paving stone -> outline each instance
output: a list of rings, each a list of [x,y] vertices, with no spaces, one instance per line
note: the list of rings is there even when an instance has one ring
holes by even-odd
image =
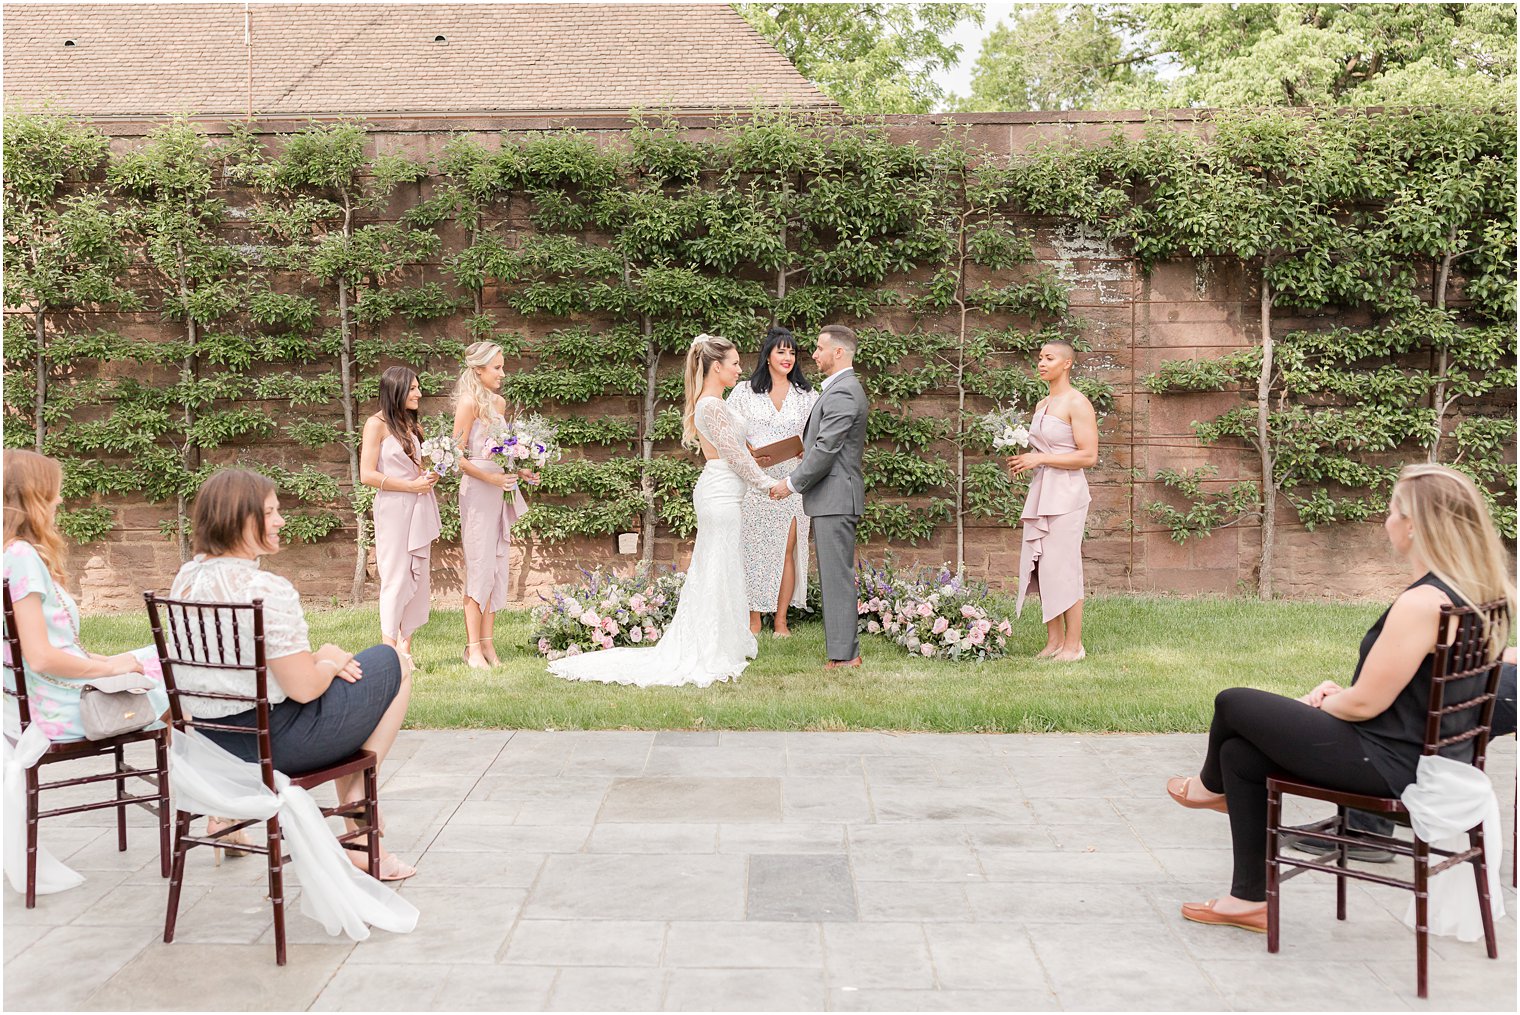
[[[706,777],[779,777],[787,774],[787,754],[783,747],[752,748],[719,746],[663,746],[657,743],[650,751],[642,774],[651,777],[687,776]]]
[[[713,778],[675,777],[671,778],[620,778],[615,781],[598,817],[601,822],[616,821],[651,823],[708,823],[770,822],[781,820],[781,780],[772,778]]]
[[[311,1006],[312,1011],[429,1011],[435,1009],[435,1000],[442,985],[435,971],[426,966],[402,966],[384,967],[348,965],[339,969]]]
[[[856,900],[849,862],[844,855],[760,855],[750,856],[748,876],[747,918],[758,920],[850,921],[857,919]]]
[[[829,1011],[878,1011],[901,1012],[936,1011],[958,1012],[967,1011],[1010,1012],[1021,1011],[1061,1011],[1059,1002],[1051,992],[1037,988],[1012,991],[923,990],[835,988],[830,991]]]
[[[864,778],[847,777],[788,777],[781,780],[784,819],[788,822],[867,822],[873,820],[870,795]]]
[[[1067,924],[1087,921],[1136,925],[1158,924],[1163,919],[1146,890],[1140,886],[1108,883],[983,882],[966,884],[963,888],[975,919],[980,922],[1015,922],[1029,925],[1032,933],[1039,934],[1038,925],[1054,923]]]
[[[680,748],[699,747],[718,747],[720,743],[720,733],[715,731],[677,731],[659,731],[655,734],[654,743],[655,748],[674,747]],[[728,746],[739,747],[739,743],[732,743]]]
[[[440,1011],[541,1011],[546,1009],[549,993],[557,974],[557,969],[540,967],[459,965],[438,968],[436,972],[442,983],[434,1001],[434,1009]]]
[[[615,957],[620,967],[657,966],[660,962],[665,936],[665,923],[655,921],[591,920],[541,920],[525,919],[517,923],[506,946],[503,962],[539,966],[602,966]]]
[[[4,978],[4,1007],[8,1010],[43,1010],[62,1011],[80,1008],[88,997],[161,935],[161,928],[141,927],[116,928],[107,933],[96,927],[38,927],[44,933],[16,958],[7,960]],[[134,990],[118,994],[119,999],[132,998],[134,1008],[153,1008],[152,999],[163,995],[142,996]],[[13,927],[7,914],[5,937],[10,938]]]
[[[605,822],[595,826],[585,846],[586,851],[596,853],[641,853],[664,854],[712,853],[717,851],[719,826],[710,824],[640,824]]]
[[[1003,787],[940,785],[880,785],[872,783],[871,798],[877,822],[946,822],[959,823],[1004,822],[1027,823],[1031,818],[1023,793],[1015,788]]]
[[[777,824],[743,824],[718,826],[718,851],[725,853],[844,853],[847,848],[846,826],[842,824],[819,824],[794,821]]]
[[[826,991],[822,972],[796,969],[739,970],[727,969],[677,969],[670,973],[662,1010],[671,1011],[780,1011],[823,1010]]]
[[[583,854],[550,856],[524,907],[524,917],[535,919],[626,919],[630,920],[739,919],[744,916],[745,857],[720,855],[667,856]]]
[[[546,1010],[563,1011],[654,1011],[659,1009],[664,993],[667,971],[618,968],[575,967],[559,970],[549,997]]]
[[[1043,984],[1044,972],[1030,941],[1030,934],[1024,926],[1011,924],[927,923],[924,927],[939,985],[944,989],[977,989],[1020,988]]]
[[[679,921],[670,923],[666,934],[663,964],[671,967],[763,968],[823,968],[822,932],[818,925],[792,922],[765,922],[752,919],[740,922],[698,921],[691,922]]]
[[[923,927],[917,923],[899,923],[824,924],[825,964],[829,987],[897,987],[926,989],[936,986],[933,967]]]
[[[973,913],[968,902],[965,885],[959,883],[858,880],[855,885],[860,920],[864,921],[917,922],[967,921],[973,919]]]
[[[353,949],[353,943],[290,946],[285,967],[275,967],[273,951],[257,955],[250,946],[217,944],[165,944],[159,941],[141,950],[134,958],[103,983],[79,1006],[86,1010],[121,1010],[123,998],[132,998],[138,1008],[150,1010],[206,1010],[209,996],[222,1000],[217,1008],[246,1010],[285,1011],[306,1009],[312,1004]]]
[[[417,928],[407,935],[376,932],[356,947],[349,962],[367,964],[467,964],[495,962],[522,908],[526,892],[522,889],[494,888],[434,888],[423,885],[408,885],[403,896],[419,909]]]
[[[4,928],[3,941],[4,962],[8,962],[48,933],[51,928],[46,925],[29,925],[9,924]]]
[[[1409,1002],[1385,982],[1366,963],[1339,961],[1329,954],[1310,961],[1295,961],[1279,955],[1263,959],[1260,955],[1251,960],[1211,962],[1204,967],[1230,1007],[1236,1010],[1302,1010],[1308,997],[1320,1008],[1369,1011],[1410,1009]],[[1409,982],[1412,996],[1414,979],[1411,955]],[[1431,1001],[1440,1001],[1439,995],[1433,995]]]

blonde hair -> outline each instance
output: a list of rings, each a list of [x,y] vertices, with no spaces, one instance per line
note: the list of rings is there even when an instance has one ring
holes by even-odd
[[[56,525],[56,502],[61,489],[62,467],[52,458],[30,451],[15,449],[3,451],[3,529],[5,546],[18,539],[26,541],[36,549],[56,584],[64,584],[68,577],[64,565],[68,548]]]
[[[499,415],[492,400],[492,393],[480,380],[476,370],[487,365],[498,355],[504,355],[503,350],[493,342],[479,341],[467,346],[464,356],[465,367],[456,384],[454,392],[455,405],[469,404],[482,422],[490,420]]]
[[[1475,606],[1503,599],[1508,605],[1508,615],[1498,628],[1487,631],[1492,657],[1498,657],[1507,642],[1516,596],[1511,564],[1481,492],[1470,477],[1447,466],[1421,462],[1402,468],[1390,498],[1399,513],[1410,520],[1413,542],[1426,566],[1469,604]]]
[[[704,333],[695,338],[687,354],[684,373],[685,387],[685,396],[682,420],[682,444],[690,448],[699,448],[700,444],[695,428],[694,417],[695,408],[708,371],[712,365],[722,363],[729,352],[735,350],[736,346],[725,338]]]

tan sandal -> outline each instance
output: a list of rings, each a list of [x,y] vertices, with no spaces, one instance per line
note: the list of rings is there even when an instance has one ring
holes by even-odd
[[[1194,777],[1175,776],[1168,780],[1166,787],[1168,795],[1181,806],[1191,809],[1206,809],[1228,814],[1226,798],[1221,795],[1216,800],[1202,801],[1197,801],[1188,797],[1188,789]],[[1180,786],[1173,786],[1180,781]]]

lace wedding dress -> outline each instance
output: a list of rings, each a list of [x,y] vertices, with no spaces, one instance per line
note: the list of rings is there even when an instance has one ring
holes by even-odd
[[[550,672],[563,678],[645,686],[707,685],[739,676],[757,652],[757,641],[748,626],[748,600],[743,569],[741,510],[746,488],[769,489],[774,483],[747,452],[741,427],[721,398],[700,398],[695,410],[695,428],[722,456],[706,463],[692,495],[697,519],[696,541],[675,615],[657,644],[649,647],[620,647],[562,658],[549,664]]]

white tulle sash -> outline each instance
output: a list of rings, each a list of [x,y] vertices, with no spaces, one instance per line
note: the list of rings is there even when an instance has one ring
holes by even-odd
[[[25,848],[26,804],[25,771],[35,765],[51,744],[38,723],[31,723],[13,746],[10,736],[0,737],[3,746],[4,861],[5,875],[11,886],[19,893],[24,893],[26,885],[26,852]],[[47,849],[39,844],[37,852],[35,892],[39,895],[52,894],[70,889],[82,883],[85,878],[52,855]]]
[[[1485,845],[1490,905],[1495,921],[1505,916],[1501,875],[1503,841],[1498,805],[1489,776],[1472,765],[1434,754],[1419,758],[1416,782],[1407,786],[1400,798],[1409,812],[1413,830],[1423,840],[1438,848],[1460,852],[1468,847],[1467,831],[1481,824]],[[1428,932],[1474,942],[1484,936],[1473,869],[1465,862],[1432,877],[1428,883]],[[1403,921],[1412,928],[1416,926],[1415,903],[1411,898]]]
[[[351,863],[307,790],[292,786],[286,776],[276,771],[277,794],[263,785],[257,764],[236,758],[194,730],[175,733],[169,751],[171,793],[177,809],[235,819],[265,820],[278,812],[284,841],[290,853],[290,868],[301,885],[301,912],[322,924],[329,936],[342,932],[357,942],[368,938],[370,926],[397,933],[407,933],[415,927],[419,913],[413,905]]]

